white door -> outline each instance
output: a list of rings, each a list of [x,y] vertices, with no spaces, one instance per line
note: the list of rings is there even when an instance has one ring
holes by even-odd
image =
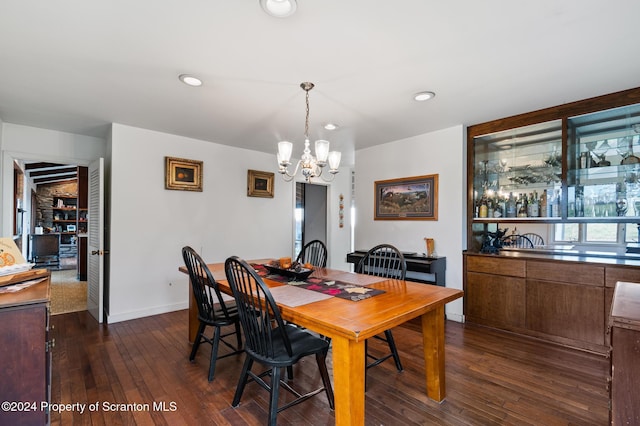
[[[104,163],[103,157],[89,164],[89,174],[88,203],[89,210],[88,237],[88,284],[87,309],[92,316],[101,324],[103,320],[103,296],[104,274]]]

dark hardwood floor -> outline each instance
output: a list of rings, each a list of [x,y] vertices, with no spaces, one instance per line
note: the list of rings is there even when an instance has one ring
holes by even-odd
[[[609,363],[605,358],[485,328],[447,321],[446,327],[446,374],[447,398],[441,405],[426,398],[421,335],[414,323],[393,329],[405,369],[404,373],[397,373],[391,360],[369,370],[366,398],[366,425],[604,425],[608,423],[608,394],[606,381]],[[52,403],[96,404],[98,408],[81,414],[77,410],[51,414],[51,425],[263,425],[266,420],[268,405],[267,392],[254,383],[248,385],[238,409],[230,406],[244,355],[219,360],[213,382],[207,382],[209,346],[202,346],[193,364],[188,361],[190,346],[187,340],[187,310],[109,325],[99,326],[85,311],[54,316],[51,320],[56,344],[53,352]],[[278,415],[279,424],[312,425],[334,425],[334,414],[329,409],[323,393]],[[294,383],[303,389],[319,386],[320,380],[314,358],[309,358],[296,366]],[[374,338],[369,345],[372,350],[383,347]]]

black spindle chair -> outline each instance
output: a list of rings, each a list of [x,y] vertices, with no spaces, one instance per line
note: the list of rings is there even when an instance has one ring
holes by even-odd
[[[205,342],[212,345],[208,378],[209,382],[213,380],[217,360],[243,352],[239,319],[236,307],[232,304],[228,307],[223,299],[217,284],[211,272],[201,257],[191,247],[187,246],[182,249],[183,258],[188,271],[191,284],[198,308],[199,328],[188,360],[193,361],[201,343]],[[219,342],[221,342],[234,351],[218,357]],[[204,333],[207,326],[215,327],[212,338],[207,337]],[[236,334],[236,345],[229,344],[224,338]],[[222,327],[234,326],[234,331],[222,334]]]
[[[276,425],[277,413],[306,400],[324,390],[328,400],[330,408],[334,409],[334,400],[332,388],[326,364],[326,360],[329,344],[323,339],[293,325],[285,323],[269,289],[253,268],[240,258],[235,256],[227,259],[225,263],[225,270],[228,282],[233,292],[245,337],[246,357],[232,404],[235,408],[239,405],[245,386],[249,381],[253,381],[270,392],[269,413],[269,425]],[[314,354],[324,386],[302,395],[281,379],[281,369],[291,367],[303,358]],[[281,407],[277,407],[280,386],[297,397]],[[268,368],[266,371],[257,374],[251,371],[254,361]],[[272,376],[269,384],[264,380],[264,376]]]
[[[326,268],[327,260],[327,249],[325,245],[322,241],[318,240],[314,240],[304,245],[304,246],[296,258],[296,262],[303,264],[308,263],[316,267]]]
[[[372,275],[391,279],[404,280],[406,273],[406,263],[403,255],[395,246],[388,244],[382,244],[376,246],[369,250],[359,262],[356,269],[357,273]],[[387,343],[389,348],[390,353],[378,358],[369,354],[367,342],[365,340],[365,351],[367,359],[366,369],[367,369],[378,365],[387,359],[393,357],[396,367],[400,373],[403,369],[392,332],[391,330],[385,330],[384,337],[378,335],[374,337]],[[369,364],[368,359],[374,360]]]

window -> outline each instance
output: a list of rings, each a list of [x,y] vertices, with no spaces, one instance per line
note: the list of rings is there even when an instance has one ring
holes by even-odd
[[[638,242],[640,231],[640,224],[636,224],[628,223],[624,224],[608,223],[568,223],[554,225],[554,242],[585,244],[612,245],[623,245],[630,242]]]

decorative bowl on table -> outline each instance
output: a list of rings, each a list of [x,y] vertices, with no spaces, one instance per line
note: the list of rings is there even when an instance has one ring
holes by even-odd
[[[313,268],[310,268],[299,264],[293,263],[290,268],[281,268],[277,262],[272,264],[263,264],[270,274],[275,274],[296,279],[297,280],[305,280],[313,272]]]

